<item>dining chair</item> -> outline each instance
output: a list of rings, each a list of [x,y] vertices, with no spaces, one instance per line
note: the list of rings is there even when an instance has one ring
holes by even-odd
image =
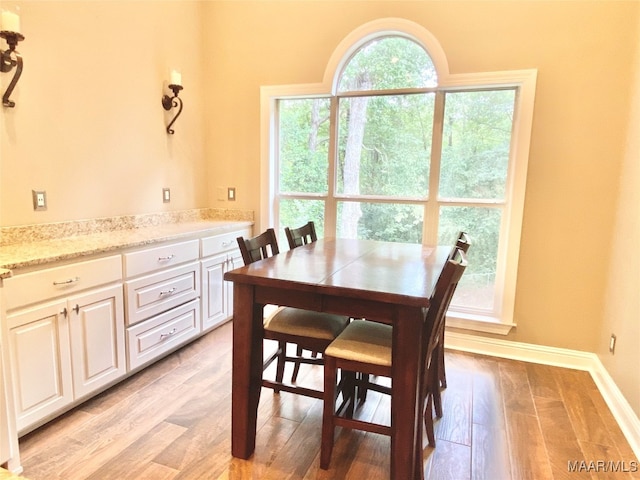
[[[303,226],[295,228],[285,227],[284,230],[290,249],[291,249],[317,241],[317,237],[314,221],[309,221]],[[291,378],[292,382],[296,382],[300,366],[300,362],[294,362],[294,369]],[[303,356],[303,349],[299,344],[296,348],[296,354],[299,358]],[[318,357],[318,352],[310,352],[313,357]]]
[[[379,390],[393,395],[393,386],[396,381],[393,377],[392,360],[392,326],[376,322],[364,320],[351,322],[345,329],[325,350],[324,398],[320,466],[323,470],[329,467],[334,441],[334,431],[336,426],[388,435],[393,438],[395,434],[394,425],[383,425],[353,418],[354,405],[357,400],[355,389],[358,380],[354,372],[365,373],[364,379],[371,375],[391,378],[391,386]],[[422,366],[423,376],[420,385],[420,400],[424,410],[423,416],[429,444],[435,447],[435,438],[433,426],[433,404],[440,401],[440,394],[438,374],[438,347],[441,337],[446,311],[458,283],[467,265],[466,254],[460,249],[456,249],[454,256],[446,262],[435,285],[434,291],[430,299],[430,305],[425,314],[425,332],[422,349]],[[336,381],[338,368],[342,374],[344,402],[336,411]],[[368,382],[367,389],[378,389],[377,385],[367,380],[363,380]],[[345,408],[345,402],[351,403]],[[351,379],[347,381],[347,373]]]
[[[293,228],[285,227],[285,233],[289,246],[290,249],[317,241],[317,237],[314,221],[310,221],[306,224],[297,228]]]
[[[455,255],[457,249],[461,249],[466,255],[471,245],[471,240],[468,234],[463,231],[459,231],[456,237],[455,243],[448,257],[451,258]],[[439,360],[439,380],[441,388],[446,388],[447,386],[445,364],[444,338],[445,332],[445,327],[442,330],[442,337],[440,343],[440,350],[438,354]]]
[[[319,399],[323,398],[323,391],[302,387],[294,384],[301,363],[323,365],[323,358],[299,355],[289,356],[287,352],[287,344],[297,344],[298,351],[307,350],[313,352],[323,353],[327,347],[348,324],[348,318],[343,316],[288,307],[279,307],[271,314],[266,316],[263,323],[264,329],[263,338],[276,341],[278,345],[276,351],[263,362],[263,372],[276,359],[276,379],[273,381],[263,378],[262,385],[273,389],[276,393],[282,390]],[[237,240],[245,265],[247,265],[279,253],[279,249],[275,232],[273,228],[269,228],[264,232],[252,238],[246,239],[238,236]],[[283,379],[286,362],[294,362],[294,375],[291,383],[285,383]]]

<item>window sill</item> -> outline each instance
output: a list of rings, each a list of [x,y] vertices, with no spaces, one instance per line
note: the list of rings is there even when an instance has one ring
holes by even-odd
[[[502,335],[507,335],[516,325],[512,323],[503,323],[493,317],[478,315],[464,314],[458,313],[448,314],[446,320],[446,326],[452,328]]]

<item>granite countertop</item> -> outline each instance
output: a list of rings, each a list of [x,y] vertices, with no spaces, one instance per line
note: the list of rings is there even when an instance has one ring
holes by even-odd
[[[120,222],[111,222],[112,229],[99,230],[94,233],[83,231],[71,235],[61,236],[51,235],[55,238],[41,238],[37,235],[33,235],[23,242],[0,244],[0,278],[5,278],[11,275],[11,270],[104,253],[123,249],[148,245],[156,243],[198,236],[221,234],[254,224],[252,220],[236,219],[190,218],[189,221],[157,222],[142,223],[132,228],[116,228],[127,224]],[[69,222],[65,222],[63,231],[69,231]]]

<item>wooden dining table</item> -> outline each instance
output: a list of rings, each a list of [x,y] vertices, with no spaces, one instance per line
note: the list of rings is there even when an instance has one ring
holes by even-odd
[[[250,458],[255,449],[258,402],[261,390],[263,351],[263,307],[268,303],[379,321],[393,325],[392,354],[392,370],[395,379],[391,404],[391,421],[397,432],[391,439],[390,478],[397,480],[422,479],[422,406],[419,401],[419,388],[421,380],[421,340],[424,328],[424,309],[429,307],[429,300],[436,281],[446,261],[450,247],[431,247],[421,245],[338,238],[320,240],[228,272],[223,277],[234,284],[232,395],[232,456],[244,459]]]

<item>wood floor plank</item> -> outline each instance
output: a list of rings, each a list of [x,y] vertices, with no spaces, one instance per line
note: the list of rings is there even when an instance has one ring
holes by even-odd
[[[540,426],[549,458],[549,462],[555,479],[575,479],[590,478],[590,475],[579,472],[570,472],[568,463],[583,459],[583,452],[576,438],[571,421],[566,411],[563,401],[555,398],[533,397],[538,414]]]
[[[473,375],[472,421],[475,424],[504,429],[505,424],[504,413],[503,397],[499,372],[497,367],[496,369],[475,371]]]
[[[503,403],[506,411],[513,412],[518,412],[527,415],[532,416],[536,415],[535,409],[532,398],[526,364],[509,360],[505,360],[504,362],[500,362],[499,369],[501,377],[501,390],[503,393]]]
[[[557,399],[561,399],[561,393],[560,388],[557,382],[555,373],[558,369],[552,366],[529,363],[524,365],[525,366],[530,385],[531,393],[534,397],[541,397]]]
[[[601,445],[581,440],[580,444],[585,456],[585,465],[586,469],[590,474],[592,479],[603,480],[628,480],[632,478],[629,466],[629,464],[624,462],[619,452],[615,446]],[[633,472],[636,476],[638,472]]]
[[[471,459],[471,477],[475,480],[489,480],[506,479],[510,478],[510,472],[509,447],[506,432],[504,428],[479,424],[473,424]]]
[[[511,478],[515,480],[542,480],[553,479],[553,476],[543,438],[536,416],[529,415],[516,411],[506,410],[506,416],[507,430],[510,452]]]
[[[439,420],[434,415],[434,432],[437,438],[456,443],[462,444],[467,446],[471,444],[472,405],[473,397],[473,379],[472,370],[468,366],[464,369],[460,369],[459,365],[452,365],[452,368],[448,368],[448,387],[442,391],[443,416]]]
[[[603,445],[612,445],[613,442],[608,430],[603,421],[596,406],[591,399],[585,388],[585,383],[589,384],[591,379],[588,373],[580,371],[567,369],[558,373],[557,377],[562,389],[562,395],[577,438],[578,440]]]
[[[438,440],[435,449],[431,449],[431,452],[426,461],[424,474],[425,480],[454,480],[467,479],[471,478],[471,447],[444,440]]]

